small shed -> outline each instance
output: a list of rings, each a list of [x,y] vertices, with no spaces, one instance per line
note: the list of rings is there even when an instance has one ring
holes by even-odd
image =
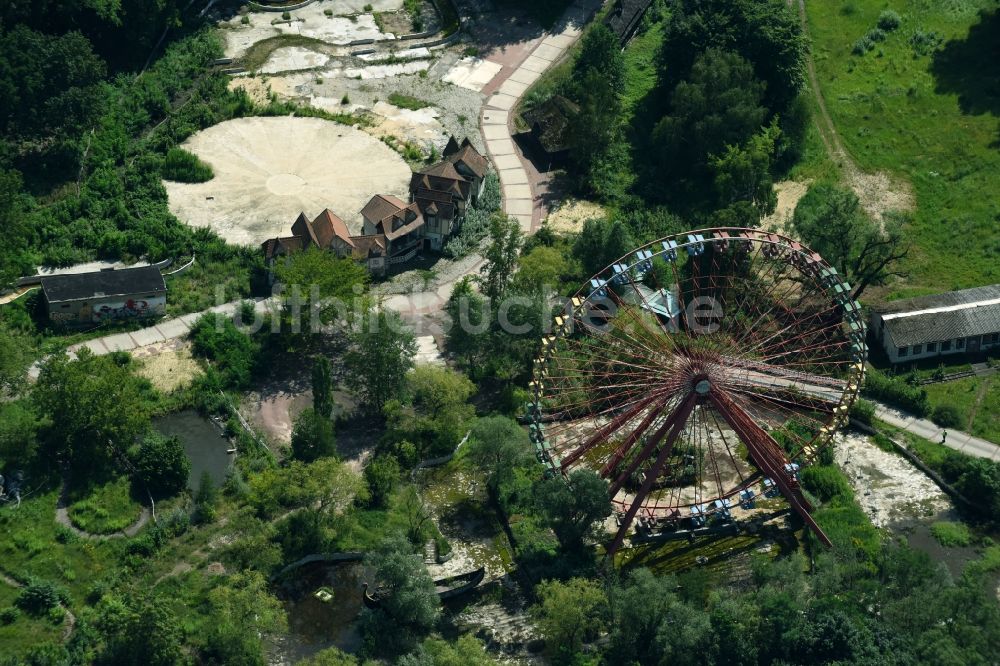
[[[155,317],[165,315],[166,287],[161,272],[155,265],[123,269],[106,269],[95,272],[51,275],[41,278],[40,282],[49,319],[54,323],[65,326],[88,326],[111,320]]]
[[[560,162],[568,156],[572,141],[571,131],[575,118],[580,114],[580,107],[572,101],[561,95],[554,95],[547,100],[539,104],[522,116],[530,127],[530,139],[537,144],[551,162]]]

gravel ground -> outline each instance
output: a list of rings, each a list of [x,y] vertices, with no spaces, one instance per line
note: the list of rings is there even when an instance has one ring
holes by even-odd
[[[884,451],[873,444],[868,436],[850,432],[837,435],[835,442],[835,460],[848,477],[860,504],[868,514],[876,527],[885,527],[897,522],[912,519],[929,517],[954,508],[951,501],[931,479],[901,456]]]

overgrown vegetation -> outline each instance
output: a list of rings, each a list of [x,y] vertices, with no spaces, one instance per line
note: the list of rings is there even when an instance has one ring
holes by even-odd
[[[164,179],[187,183],[196,183],[205,182],[214,177],[214,173],[210,165],[206,164],[195,155],[181,148],[175,148],[168,149],[164,163],[163,174]]]

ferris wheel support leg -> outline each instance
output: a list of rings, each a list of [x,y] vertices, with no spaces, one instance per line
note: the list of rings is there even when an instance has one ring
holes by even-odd
[[[717,409],[746,445],[751,457],[767,476],[774,481],[792,507],[796,511],[824,545],[831,547],[832,543],[809,512],[811,508],[794,478],[790,476],[785,467],[789,462],[779,444],[727,395],[713,392],[710,398]]]
[[[602,477],[606,477],[612,473],[623,460],[631,448],[652,423],[659,414],[665,402],[662,402],[651,408],[649,412],[642,421],[626,438],[612,456],[601,469],[600,474]]]
[[[612,558],[624,540],[625,536],[642,504],[662,470],[672,450],[674,444],[696,403],[697,396],[692,392],[671,416],[668,422],[673,424],[663,448],[651,468],[647,473],[643,483],[622,520],[621,524],[611,544],[606,551],[605,558]],[[617,488],[612,494],[612,499],[617,492]]]
[[[604,440],[624,424],[633,418],[657,399],[660,395],[653,395],[640,401],[619,415],[564,458],[561,463],[561,468],[564,472],[568,467],[574,463],[595,444]]]

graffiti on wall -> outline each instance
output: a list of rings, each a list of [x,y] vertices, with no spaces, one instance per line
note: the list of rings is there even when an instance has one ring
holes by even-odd
[[[119,319],[150,316],[157,312],[157,308],[151,305],[149,301],[130,299],[119,305],[117,304],[104,304],[95,308],[92,312],[92,316],[95,321],[102,321],[110,319]]]

